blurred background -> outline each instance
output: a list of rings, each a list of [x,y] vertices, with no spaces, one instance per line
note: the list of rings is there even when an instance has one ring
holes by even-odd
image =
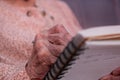
[[[75,14],[76,16],[83,28],[86,28],[98,26],[114,25],[119,25],[120,23],[120,0],[62,0],[64,1],[68,4]]]

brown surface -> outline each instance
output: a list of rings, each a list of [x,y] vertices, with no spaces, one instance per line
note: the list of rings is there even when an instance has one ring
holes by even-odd
[[[120,34],[108,34],[110,35],[105,35],[92,37],[89,37],[86,39],[90,40],[95,41],[108,40],[120,40]]]

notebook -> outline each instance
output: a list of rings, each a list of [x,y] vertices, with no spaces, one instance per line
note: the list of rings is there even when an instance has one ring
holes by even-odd
[[[116,68],[120,66],[120,26],[105,26],[103,27],[87,29],[79,32],[78,33],[67,46],[63,51],[55,63],[51,68],[45,77],[44,80],[81,80],[97,80],[103,76],[109,73]]]

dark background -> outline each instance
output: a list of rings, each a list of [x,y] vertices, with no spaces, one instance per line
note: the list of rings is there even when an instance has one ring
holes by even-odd
[[[120,24],[120,0],[62,0],[64,1],[68,4],[75,14],[77,18],[84,29],[85,28],[99,26],[112,25],[116,25]]]

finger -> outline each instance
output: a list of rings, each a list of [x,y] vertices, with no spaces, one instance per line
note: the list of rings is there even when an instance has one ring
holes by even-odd
[[[50,52],[53,56],[58,57],[63,50],[65,46],[61,45],[57,45],[49,44],[48,48]]]
[[[39,61],[40,62],[47,65],[50,65],[55,62],[56,59],[57,58],[53,56],[48,49],[48,47],[44,44],[42,43],[44,42],[38,41],[37,47],[40,47],[36,49],[37,54]]]
[[[29,61],[27,66],[26,69],[31,79],[32,78],[40,78],[40,79],[44,78],[45,75],[48,71],[51,65],[55,62],[56,58],[57,57],[55,57],[48,52],[47,51],[46,49],[42,49],[38,51],[36,51],[35,55],[33,52],[34,56],[32,57],[31,57],[30,61]]]
[[[42,50],[39,54],[38,52],[38,59],[40,63],[48,66],[52,65],[56,60],[56,57],[49,53],[47,53],[43,51]],[[44,53],[41,53],[42,52]]]
[[[53,27],[48,30],[48,34],[52,34],[59,33],[68,33],[68,32],[63,25],[57,25]]]
[[[50,35],[48,39],[49,43],[48,48],[52,55],[56,56],[57,58],[59,55],[63,50],[67,44],[70,40],[70,36],[68,40],[68,37],[67,39],[62,36],[62,37],[58,35]]]
[[[69,34],[67,33],[63,36],[65,40],[65,42],[69,42],[72,38],[73,37]]]
[[[50,43],[53,44],[60,45],[64,45],[65,46],[71,39],[73,37],[68,34],[58,33],[60,34],[52,34],[48,35],[48,38],[47,38]]]
[[[63,37],[59,36],[61,35],[55,36],[52,35],[48,36],[48,39],[49,43],[57,45],[65,45],[65,41],[64,41]]]
[[[37,76],[34,78],[38,78],[43,79],[47,72],[49,71],[50,67],[46,65],[42,64],[41,64],[35,68],[35,72]]]
[[[43,64],[48,65],[48,66],[54,63],[56,59],[56,57],[52,55],[48,49],[48,42],[44,40],[38,39],[41,38],[41,35],[38,34],[36,37],[35,47],[35,51],[37,54],[39,62]]]
[[[41,79],[42,80],[48,71],[50,67],[49,67],[45,65],[40,65],[33,68],[28,69],[32,71],[29,71],[29,75],[31,79]],[[33,71],[32,73],[30,72]]]
[[[118,68],[112,71],[111,74],[115,76],[120,76],[120,67],[118,67]]]
[[[42,46],[46,46],[48,42],[46,39],[46,35],[38,34],[37,34],[35,38],[35,42],[33,48],[34,46],[34,49],[38,52],[44,47]]]
[[[112,75],[107,75],[103,77],[98,80],[112,80],[113,75],[112,77]]]
[[[120,76],[107,75],[108,76],[105,76],[98,80],[120,80]]]

